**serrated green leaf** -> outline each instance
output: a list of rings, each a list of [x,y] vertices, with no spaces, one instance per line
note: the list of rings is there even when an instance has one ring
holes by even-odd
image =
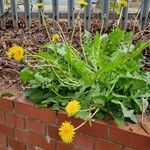
[[[61,55],[62,56],[64,56],[66,54],[66,50],[65,47],[61,46],[63,47],[61,47],[57,49],[57,53]]]
[[[131,121],[135,122],[133,123],[138,123],[137,117],[133,114],[130,116]]]
[[[32,80],[34,78],[33,73],[30,69],[26,68],[25,67],[22,71],[21,69],[20,76],[23,81],[28,81],[28,82]]]
[[[122,102],[113,100],[110,102],[117,104],[121,106],[121,109],[123,113],[125,119],[126,118],[130,118],[132,121],[137,122],[137,120],[133,113],[134,113],[134,110],[129,110],[124,106]]]
[[[58,103],[58,101],[53,98],[49,98],[47,99],[42,101],[41,104],[45,104],[54,103]]]
[[[34,77],[38,84],[43,84],[44,82],[44,77],[38,73],[37,72],[34,76]]]
[[[76,117],[78,117],[82,119],[85,119],[89,114],[89,112],[85,111],[79,111],[76,115]]]
[[[26,89],[25,92],[26,97],[28,97],[30,101],[35,102],[33,103],[39,104],[51,95],[48,90],[49,89],[44,89],[44,90],[41,88],[29,88],[31,89]]]
[[[43,45],[42,44],[41,48],[45,48],[53,50],[55,49],[55,45],[52,43],[47,43]]]
[[[45,59],[50,60],[54,60],[54,59],[53,55],[49,52],[39,51],[38,56],[40,56],[44,58]]]

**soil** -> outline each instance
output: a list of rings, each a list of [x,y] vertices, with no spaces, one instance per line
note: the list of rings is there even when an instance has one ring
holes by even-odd
[[[19,18],[19,28],[17,29],[13,28],[13,26],[12,19],[8,18],[6,20],[6,29],[2,30],[0,30],[0,87],[4,86],[2,85],[7,85],[7,87],[18,86],[16,87],[20,89],[21,82],[18,76],[18,71],[20,71],[20,69],[24,67],[24,65],[20,63],[18,63],[13,60],[8,60],[6,54],[8,50],[14,43],[26,48],[28,51],[32,51],[33,52],[39,49],[39,46],[49,41],[45,28],[41,24],[38,19],[32,19],[32,24],[30,29],[26,29],[25,26],[25,22],[23,18]],[[127,27],[127,31],[133,31],[136,35],[132,43],[136,43],[139,39],[146,39],[146,40],[150,39],[150,31],[146,30],[145,31],[141,31],[139,26],[137,22],[132,20],[133,21],[129,21]],[[72,30],[68,28],[67,21],[63,20],[62,19],[59,23],[61,26],[63,30],[66,37],[66,40],[70,40],[70,38]],[[91,24],[91,28],[90,33],[100,32],[101,28],[101,22],[98,20],[92,20]],[[146,70],[150,70],[150,50],[148,49],[144,51],[144,55],[146,56],[145,63],[145,68]],[[108,26],[103,29],[103,33],[107,33],[113,30],[113,28],[116,24],[117,23],[113,21],[109,21]],[[55,33],[60,31],[57,27],[53,28],[52,29],[53,23],[49,21],[48,29],[49,27],[50,34],[54,34]],[[74,38],[74,46],[79,49],[79,39],[78,41],[79,32],[80,31],[76,30]],[[83,23],[81,23],[82,29],[83,32]]]
[[[19,27],[18,29],[14,29],[12,25],[12,20],[9,18],[7,18],[6,27],[6,29],[0,30],[0,95],[11,96],[15,97],[19,95],[23,96],[23,92],[24,86],[21,81],[18,74],[19,72],[24,66],[22,63],[18,63],[13,60],[8,60],[6,54],[7,51],[14,43],[26,48],[29,51],[35,52],[40,46],[41,45],[49,41],[45,28],[41,24],[37,19],[32,20],[32,25],[30,29],[26,29],[25,26],[25,22],[23,18],[19,18]],[[135,21],[130,21],[129,23],[128,21],[127,31],[133,31],[136,35],[133,41],[133,43],[137,43],[139,39],[149,40],[150,38],[150,31],[146,30],[145,31],[141,31],[139,26],[137,22]],[[150,117],[146,115],[144,118],[144,125],[145,125],[147,129],[146,129],[149,134],[145,132],[143,128],[138,124],[126,123],[126,126],[120,127],[132,132],[136,132],[142,134],[150,136]],[[72,30],[68,28],[67,23],[66,21],[62,20],[59,22],[63,30],[67,40],[69,40],[70,35]],[[145,58],[145,70],[150,71],[150,49],[146,49],[143,53],[146,57]],[[91,33],[94,33],[101,30],[101,24],[99,20],[93,20],[91,26]],[[108,25],[108,26],[103,29],[103,33],[107,33],[111,31],[116,24],[114,21],[110,21]],[[74,45],[77,49],[79,47],[79,43],[78,38],[79,32],[77,29],[74,38]],[[49,22],[49,29],[51,34],[57,33],[60,30],[56,28],[52,28],[52,22]],[[82,24],[82,32],[83,30],[83,22]],[[141,116],[138,117],[141,118]]]
[[[137,115],[137,117],[138,123],[136,124],[129,121],[129,120],[125,122],[126,123],[122,126],[118,126],[118,128],[129,131],[135,133],[143,135],[148,136],[150,137],[150,115],[148,114],[144,114],[143,117],[143,123],[141,123],[142,117],[141,115]],[[105,122],[106,122],[111,125],[116,126],[117,126],[113,118],[108,114],[106,114],[103,120]]]
[[[150,115],[144,115],[143,125],[141,125],[141,118],[142,118],[140,114],[138,117],[137,115],[138,119],[138,123],[136,124],[131,123],[127,122],[126,121],[125,125],[120,127],[122,129],[127,130],[131,132],[138,133],[136,134],[141,134],[147,136],[149,136],[150,138]]]

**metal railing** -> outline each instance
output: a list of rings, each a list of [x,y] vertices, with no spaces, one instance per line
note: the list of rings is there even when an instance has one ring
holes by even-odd
[[[16,29],[18,26],[18,18],[19,14],[17,5],[17,0],[8,0],[11,1],[9,11],[7,7],[7,10],[4,1],[5,0],[0,0],[0,26],[1,28],[5,28],[5,22],[6,12],[10,11],[11,12],[11,16],[13,20],[13,25]],[[139,19],[139,23],[142,29],[143,29],[146,27],[150,17],[149,16],[150,0],[142,0],[141,5],[138,14],[135,15],[138,16],[140,15]],[[100,13],[99,14],[101,20],[103,20],[105,26],[106,24],[107,26],[108,21],[110,18],[110,0],[101,0],[102,2],[101,4],[102,8]],[[20,14],[23,15],[25,18],[26,22],[26,26],[28,29],[31,25],[32,16],[35,16],[31,14],[35,13],[31,11],[31,7],[30,0],[23,0],[22,6],[23,4],[24,8],[24,12]],[[86,0],[88,3],[87,7],[86,5],[82,15],[84,20],[84,27],[88,30],[90,29],[91,17],[92,0]],[[66,14],[67,16],[68,21],[68,25],[72,27],[74,23],[75,13],[75,0],[67,0],[67,7],[68,9]],[[64,13],[59,11],[59,0],[51,0],[52,8],[52,13],[49,13],[51,14],[47,16],[51,16],[54,20],[58,21],[60,18],[60,16],[63,17],[65,16]],[[127,22],[129,18],[130,15],[133,17],[133,15],[134,14],[129,14],[128,8],[131,0],[127,0],[128,2],[128,7],[123,8],[122,15],[120,21],[120,25],[122,28],[126,28]],[[44,1],[42,0],[38,0],[38,2],[42,3]],[[115,1],[117,0],[113,0]]]

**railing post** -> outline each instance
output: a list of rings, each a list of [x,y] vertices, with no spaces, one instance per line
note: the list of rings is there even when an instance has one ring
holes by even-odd
[[[108,23],[109,15],[109,10],[110,0],[103,0],[102,7],[102,14],[101,19],[105,27]]]
[[[4,1],[2,0],[0,0],[0,24],[1,28],[5,28],[5,19],[3,15],[4,15]]]
[[[18,28],[18,18],[17,5],[17,0],[11,0],[12,14],[13,22],[13,26],[16,28]]]
[[[26,26],[28,29],[31,25],[31,15],[30,4],[30,0],[24,0],[24,8],[25,14]]]
[[[91,27],[90,23],[91,19],[91,0],[87,0],[88,5],[86,7],[85,5],[84,16],[84,27],[86,30],[90,30],[90,25]]]
[[[71,27],[73,26],[74,20],[74,11],[75,10],[74,6],[75,8],[74,4],[74,0],[68,0],[68,26]]]
[[[127,7],[124,7],[123,9],[121,21],[120,26],[124,29],[126,29],[127,25],[128,17],[128,11],[130,0],[127,0]]]
[[[141,29],[147,28],[146,27],[148,21],[148,18],[150,6],[150,0],[144,0],[144,2],[142,8],[140,17],[140,21]]]
[[[59,11],[58,4],[58,0],[52,0],[52,5],[53,19],[56,21],[60,20],[59,19]]]

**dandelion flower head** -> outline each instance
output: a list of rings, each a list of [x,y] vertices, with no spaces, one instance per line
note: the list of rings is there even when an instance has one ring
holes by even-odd
[[[65,121],[65,123],[64,121],[58,130],[59,130],[59,136],[61,137],[62,141],[63,141],[68,144],[72,142],[75,134],[75,129],[73,125],[69,122]]]
[[[52,37],[52,42],[54,42],[54,43],[58,41],[60,37],[59,34],[54,34]]]
[[[36,3],[36,6],[39,7],[43,7],[44,5],[44,3]]]
[[[8,51],[8,54],[7,52],[8,59],[14,58],[16,61],[19,61],[23,59],[25,50],[23,50],[25,49],[19,46],[14,44]]]
[[[89,4],[84,0],[80,0],[79,3],[79,4],[81,8]]]
[[[76,100],[71,100],[73,101],[70,101],[67,105],[65,109],[68,115],[71,116],[75,114],[79,111],[81,106],[80,107],[80,102]]]

